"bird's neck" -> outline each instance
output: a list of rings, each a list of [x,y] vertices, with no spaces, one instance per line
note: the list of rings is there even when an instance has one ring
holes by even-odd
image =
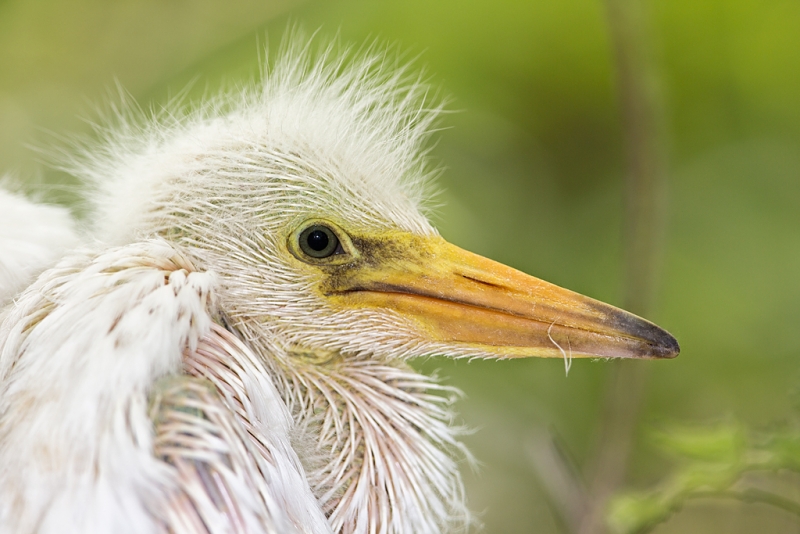
[[[458,528],[470,521],[456,459],[470,457],[458,439],[459,429],[452,427],[453,414],[449,405],[459,392],[415,371],[401,360],[388,361],[366,357],[358,358],[337,353],[294,348],[286,354],[262,354],[270,362],[277,386],[293,416],[296,448],[309,476],[311,486],[329,520],[334,532],[440,532]]]

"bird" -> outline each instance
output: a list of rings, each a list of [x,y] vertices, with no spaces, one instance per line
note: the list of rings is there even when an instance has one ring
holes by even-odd
[[[426,80],[383,48],[312,47],[313,38],[289,37],[256,81],[191,105],[175,104],[146,112],[129,103],[118,104],[90,141],[78,141],[62,149],[57,164],[85,185],[88,216],[77,222],[64,210],[5,191],[0,192],[0,244],[0,455],[0,533],[425,533],[466,531],[474,524],[458,469],[471,460],[452,410],[459,391],[411,368],[409,359],[434,355],[468,359],[532,357],[664,359],[679,354],[676,338],[651,322],[462,249],[444,240],[428,220],[430,185],[438,171],[428,153],[443,110]]]

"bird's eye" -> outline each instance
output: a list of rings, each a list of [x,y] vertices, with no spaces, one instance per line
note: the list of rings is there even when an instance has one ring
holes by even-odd
[[[313,258],[326,258],[336,253],[341,249],[338,237],[331,229],[323,225],[313,225],[304,230],[299,237],[299,244],[300,248],[304,253]]]
[[[354,245],[347,232],[334,223],[323,219],[311,219],[305,221],[300,225],[288,236],[287,245],[288,251],[296,258],[306,263],[320,267],[328,267],[345,264],[356,260],[360,255],[358,250]]]

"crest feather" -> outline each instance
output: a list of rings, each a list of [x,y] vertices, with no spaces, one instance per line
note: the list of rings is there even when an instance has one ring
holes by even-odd
[[[216,189],[221,196],[249,181],[268,183],[287,171],[297,179],[320,180],[333,196],[348,198],[354,206],[342,215],[365,218],[365,225],[386,222],[417,233],[435,233],[422,214],[425,200],[432,196],[427,183],[436,170],[430,167],[425,146],[442,106],[429,96],[430,86],[393,52],[375,45],[358,51],[331,45],[316,54],[302,32],[292,32],[282,45],[276,59],[267,62],[259,81],[187,107],[180,98],[158,111],[144,112],[123,95],[121,104],[111,106],[110,115],[95,131],[100,142],[83,142],[77,155],[66,155],[59,166],[91,185],[95,230],[101,240],[116,244],[159,233],[178,201],[199,187]]]

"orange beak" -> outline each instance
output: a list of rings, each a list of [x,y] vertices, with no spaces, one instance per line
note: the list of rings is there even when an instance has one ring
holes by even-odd
[[[571,357],[672,358],[679,354],[679,345],[674,337],[654,324],[622,310],[549,283],[452,245],[440,238],[397,233],[366,243],[370,248],[369,258],[340,270],[323,289],[328,297],[347,307],[389,308],[414,321],[426,338],[444,343],[464,345],[501,357]]]

